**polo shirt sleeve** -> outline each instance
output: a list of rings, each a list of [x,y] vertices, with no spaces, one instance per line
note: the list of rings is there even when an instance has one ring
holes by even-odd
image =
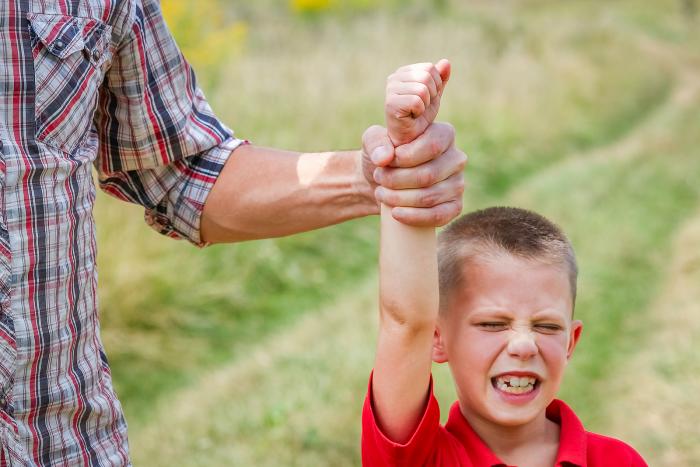
[[[100,188],[117,198],[144,206],[146,222],[159,232],[174,238],[183,238],[201,246],[200,219],[205,200],[231,152],[243,142],[233,136],[233,132],[217,119],[196,82],[195,75],[176,44],[163,19],[158,0],[132,0],[127,2],[126,21],[114,32],[109,50],[112,55],[99,98],[94,124],[99,142],[97,165]]]
[[[379,427],[373,410],[372,393],[372,377],[370,376],[368,391],[365,399],[362,416],[362,435],[361,439],[362,461],[363,467],[394,467],[424,465],[433,452],[440,427],[440,411],[438,403],[433,393],[433,382],[431,377],[429,392],[429,397],[421,421],[408,442],[404,444],[397,443],[388,438]]]

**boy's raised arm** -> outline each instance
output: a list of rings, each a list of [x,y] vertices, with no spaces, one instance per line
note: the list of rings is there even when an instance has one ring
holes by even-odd
[[[425,407],[430,378],[432,345],[439,304],[435,227],[411,227],[397,222],[391,215],[390,208],[382,203],[381,210],[380,276],[380,327],[372,387],[373,409],[380,427],[386,436],[398,443],[406,442],[416,428]],[[390,138],[396,147],[410,143],[430,126],[437,113],[441,94],[449,75],[449,62],[442,61],[437,64],[420,64],[402,68],[389,77],[387,84],[386,109],[387,126]],[[379,192],[378,199],[390,194]]]

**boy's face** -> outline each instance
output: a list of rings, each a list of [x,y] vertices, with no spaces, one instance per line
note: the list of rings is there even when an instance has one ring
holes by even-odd
[[[462,412],[471,418],[476,417],[485,422],[502,426],[517,426],[526,424],[544,415],[545,408],[554,398],[560,385],[564,371],[580,336],[582,325],[580,321],[572,321],[572,298],[566,268],[517,258],[504,253],[463,266],[465,288],[454,291],[445,314],[440,316],[436,332],[434,358],[438,362],[448,361],[456,384]]]

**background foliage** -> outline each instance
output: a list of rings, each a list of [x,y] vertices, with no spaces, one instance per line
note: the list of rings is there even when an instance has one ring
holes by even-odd
[[[700,437],[693,421],[699,418],[700,343],[700,156],[700,35],[687,0],[594,2],[546,0],[511,1],[275,0],[243,1],[162,0],[165,16],[219,116],[241,136],[261,145],[300,150],[356,148],[366,126],[381,122],[384,78],[401,64],[449,57],[455,67],[440,118],[456,125],[459,144],[470,156],[466,210],[502,203],[532,208],[554,218],[571,235],[582,269],[577,313],[586,329],[561,393],[591,429],[624,438],[640,450],[652,465],[700,466]],[[99,196],[97,213],[103,333],[117,389],[126,411],[135,465],[359,466],[359,415],[373,356],[376,322],[377,219],[365,219],[294,237],[198,250],[184,243],[165,240],[145,227],[140,209]],[[455,399],[446,369],[436,365],[435,372],[443,410]]]

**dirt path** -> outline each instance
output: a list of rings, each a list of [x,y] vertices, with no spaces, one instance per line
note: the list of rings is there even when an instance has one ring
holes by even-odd
[[[675,117],[691,106],[698,105],[700,93],[700,57],[689,54],[686,50],[646,38],[641,38],[640,49],[673,76],[674,84],[666,100],[638,124],[616,140],[609,144],[566,157],[516,184],[507,195],[508,199],[517,200],[527,196],[532,189],[563,173],[576,173],[578,168],[615,159],[621,161],[641,156],[646,148],[654,141],[667,137],[670,130],[669,126]]]
[[[700,466],[700,430],[697,422],[700,418],[700,345],[700,212],[682,229],[674,241],[674,253],[665,277],[663,291],[652,305],[649,317],[652,330],[649,341],[639,343],[639,352],[612,373],[618,377],[613,380],[607,394],[616,395],[606,403],[609,409],[611,432],[636,446],[644,447],[643,454],[650,465],[686,467]]]

